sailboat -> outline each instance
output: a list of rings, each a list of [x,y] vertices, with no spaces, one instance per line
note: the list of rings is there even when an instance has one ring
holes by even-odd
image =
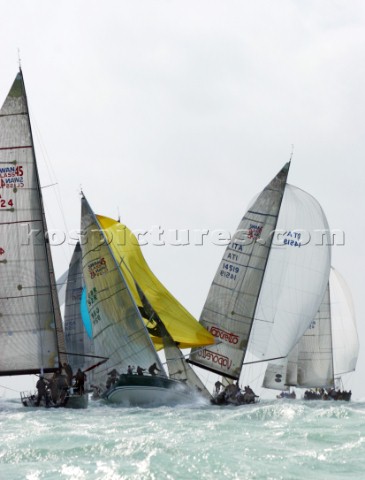
[[[180,349],[193,346],[200,347],[214,343],[214,337],[201,326],[163,286],[148,268],[136,239],[126,227],[112,219],[94,214],[84,195],[82,199],[81,228],[84,237],[81,243],[83,271],[89,313],[91,320],[95,354],[107,357],[109,361],[95,370],[93,382],[98,384],[102,391],[102,397],[109,402],[138,406],[174,404],[189,401],[196,396],[203,397],[207,395],[206,389],[191,367],[185,360]],[[168,376],[157,351],[165,348],[166,359],[170,376]]]
[[[70,364],[74,371],[79,370],[86,374],[87,372],[87,382],[84,390],[93,392],[93,399],[99,396],[99,388],[93,384],[93,370],[100,365],[106,362],[107,358],[95,355],[91,321],[88,314],[86,296],[86,289],[84,285],[82,267],[82,255],[80,243],[76,243],[67,273],[64,277],[65,286],[64,305],[65,303],[64,319],[65,342]]]
[[[338,271],[331,267],[330,277],[322,303],[315,317],[307,330],[287,358],[277,363],[269,363],[266,370],[263,384],[264,388],[279,389],[284,392],[291,387],[306,388],[304,399],[311,400],[325,399],[346,400],[351,400],[351,391],[344,391],[341,384],[342,376],[355,370],[359,351],[359,343],[353,306],[350,292],[345,281]]]
[[[305,331],[316,314],[324,294],[329,273],[331,256],[328,224],[321,206],[312,196],[300,189],[287,183],[289,161],[258,196],[243,217],[224,254],[210,289],[199,322],[217,339],[214,345],[200,349],[191,349],[190,363],[214,373],[237,381],[236,385],[230,386],[229,396],[224,389],[213,401],[219,404],[239,404],[254,401],[254,396],[241,394],[238,384],[241,374],[246,366],[286,357]],[[316,232],[321,232],[321,239],[316,238]]]
[[[27,99],[21,68],[0,111],[0,243],[0,280],[2,287],[0,302],[0,376],[37,374],[41,375],[61,372],[62,367],[68,360],[65,351],[64,335],[49,241],[47,237],[47,227],[32,134]],[[68,392],[60,406],[75,408],[84,406],[82,396]],[[24,406],[33,406],[37,404],[35,395],[22,394],[21,399]]]

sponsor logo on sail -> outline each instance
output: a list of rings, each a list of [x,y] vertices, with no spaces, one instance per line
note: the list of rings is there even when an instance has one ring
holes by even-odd
[[[232,360],[229,358],[206,349],[205,349],[198,351],[198,356],[202,357],[203,359],[211,362],[218,365],[222,368],[226,368],[228,370],[231,368],[232,364]]]
[[[236,335],[232,333],[227,332],[213,325],[210,329],[210,333],[217,338],[219,338],[222,340],[227,341],[227,342],[235,345],[237,344],[239,340],[239,336]]]
[[[247,238],[256,240],[260,237],[262,230],[263,227],[258,225],[252,224],[251,224],[248,230],[247,234]]]
[[[108,272],[108,267],[107,269],[106,261],[104,257],[101,258],[96,260],[95,260],[88,265],[88,269],[91,279],[93,279],[97,276],[103,275]]]

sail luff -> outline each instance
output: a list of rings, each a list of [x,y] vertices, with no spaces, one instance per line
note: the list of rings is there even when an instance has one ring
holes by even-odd
[[[47,223],[46,221],[44,205],[36,157],[31,123],[30,120],[28,103],[23,74],[20,67],[21,80],[23,89],[30,134],[32,147],[32,152],[36,179],[38,186],[38,192],[40,203],[43,228],[44,244],[45,245],[49,276],[50,280],[51,296],[55,321],[60,368],[64,363],[67,362],[67,355],[59,352],[65,352],[65,343],[62,320],[58,298],[57,288],[52,258],[49,241]]]

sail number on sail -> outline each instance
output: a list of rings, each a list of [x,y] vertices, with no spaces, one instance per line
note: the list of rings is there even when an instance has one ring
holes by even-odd
[[[293,231],[288,231],[284,233],[283,244],[285,245],[297,247],[301,247],[302,243],[300,241],[301,237],[301,233]]]
[[[8,206],[13,207],[14,205],[13,201],[12,199],[6,200],[1,197],[1,194],[0,197],[0,208],[7,208]]]
[[[236,280],[236,275],[239,271],[239,267],[236,266],[228,263],[223,262],[222,269],[220,272],[220,275],[224,277],[229,279]]]

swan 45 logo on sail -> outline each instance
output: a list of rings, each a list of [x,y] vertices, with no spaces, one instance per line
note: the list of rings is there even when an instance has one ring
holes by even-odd
[[[0,188],[20,188],[24,187],[23,166],[19,165],[20,166],[16,166],[4,167],[0,168]]]

